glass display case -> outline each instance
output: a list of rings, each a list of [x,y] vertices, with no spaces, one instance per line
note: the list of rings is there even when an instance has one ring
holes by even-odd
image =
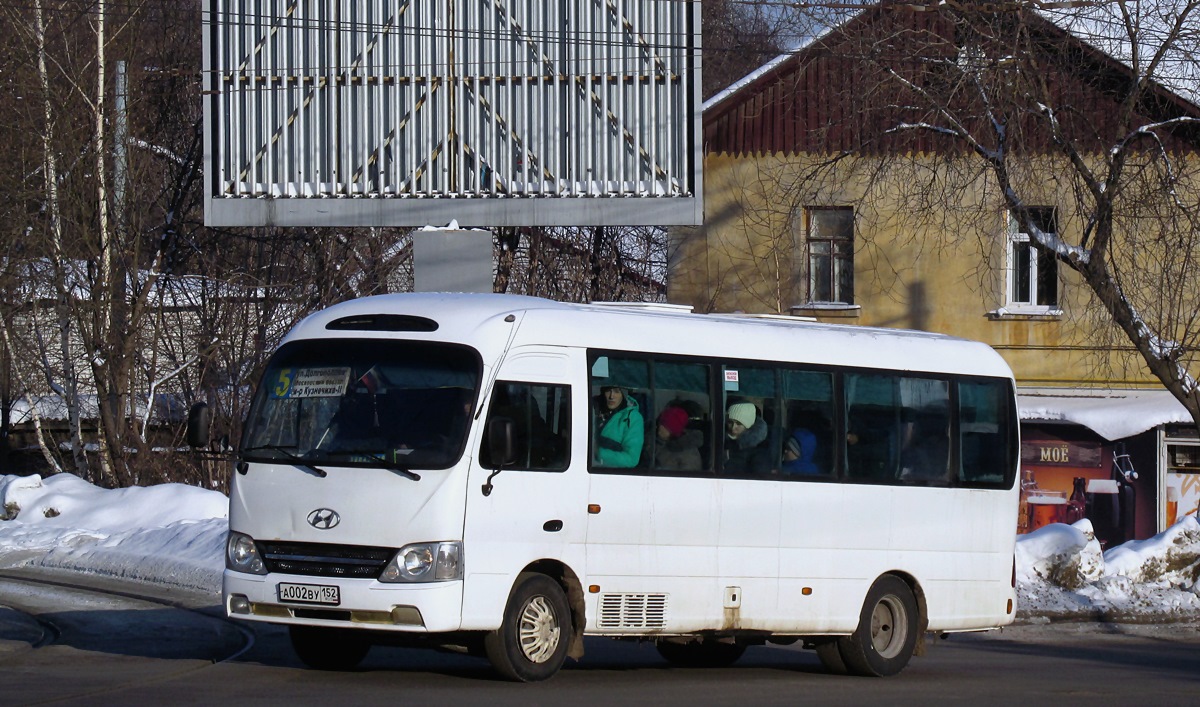
[[[1161,529],[1169,527],[1186,515],[1195,514],[1200,503],[1200,440],[1169,436],[1168,432],[1163,447],[1165,456],[1164,465],[1165,473],[1160,505]]]

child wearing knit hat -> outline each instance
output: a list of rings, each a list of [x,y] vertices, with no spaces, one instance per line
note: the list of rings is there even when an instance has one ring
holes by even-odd
[[[655,464],[657,468],[670,470],[699,471],[702,467],[702,459],[699,448],[703,443],[703,434],[696,430],[689,430],[687,426],[690,418],[688,412],[680,405],[670,404],[658,415],[655,445]]]
[[[686,411],[680,407],[671,405],[663,409],[658,418],[658,423],[661,438],[663,430],[672,438],[680,437],[686,429],[689,417]]]

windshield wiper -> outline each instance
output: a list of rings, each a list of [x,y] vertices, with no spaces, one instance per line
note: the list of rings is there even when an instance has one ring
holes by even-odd
[[[421,475],[412,471],[407,467],[403,467],[394,462],[389,461],[380,456],[378,450],[370,449],[339,449],[336,451],[329,451],[328,455],[339,455],[366,457],[363,461],[377,465],[386,469],[390,472],[394,472],[404,477],[417,481],[421,481]]]
[[[302,457],[289,450],[289,449],[279,445],[266,445],[248,448],[242,453],[260,450],[265,450],[277,452],[285,456],[292,465],[298,468],[321,478],[326,478],[329,473],[325,470],[309,463]]]
[[[407,469],[389,464],[385,464],[384,468],[405,477],[415,481],[420,481],[421,477],[420,475]]]

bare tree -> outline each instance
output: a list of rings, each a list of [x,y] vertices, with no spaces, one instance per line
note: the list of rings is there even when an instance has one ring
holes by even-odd
[[[19,378],[54,393],[67,410],[72,470],[93,481],[120,486],[136,478],[135,460],[145,458],[146,444],[136,423],[139,407],[137,366],[150,295],[162,270],[169,240],[155,222],[162,217],[150,206],[179,159],[163,146],[165,134],[143,120],[153,75],[179,67],[178,36],[164,31],[182,14],[198,39],[198,9],[194,7],[124,5],[111,17],[105,1],[92,6],[36,0],[32,5],[11,5],[2,10],[14,32],[5,38],[14,65],[32,68],[7,84],[5,97],[24,107],[5,128],[6,162],[14,166],[14,187],[33,205],[18,221],[20,232],[7,231],[21,247],[7,249],[9,271],[20,275],[22,297],[12,299],[5,314],[9,324],[12,362],[37,374]],[[122,113],[115,112],[112,56],[131,67],[132,80],[144,88]],[[98,453],[85,454],[83,417],[98,421]],[[155,147],[141,152],[143,159],[114,161],[114,148]],[[198,113],[178,90],[173,99],[175,113]],[[136,141],[117,128],[132,123]],[[196,90],[194,80],[179,90]]]
[[[5,334],[0,349],[0,404],[6,414],[27,395],[51,420],[61,402],[68,424],[39,431],[52,469],[60,467],[107,486],[166,480],[174,474],[152,449],[179,443],[179,411],[162,409],[159,399],[210,400],[233,437],[248,405],[247,393],[270,352],[293,322],[315,309],[350,298],[412,288],[412,259],[407,233],[397,229],[206,229],[202,217],[202,157],[199,86],[201,9],[196,3],[75,3],[62,0],[32,0],[0,8],[10,32],[0,38],[0,186],[7,196],[0,228],[0,320]],[[665,264],[665,233],[660,229],[562,228],[521,232],[505,263],[503,290],[570,300],[662,299]],[[728,2],[704,11],[729,42],[708,41],[712,67],[723,64],[734,78],[779,50],[777,17],[750,5]],[[114,79],[119,65],[127,66],[128,98],[120,109]],[[11,428],[12,420],[0,416],[0,433]],[[176,435],[164,435],[163,423],[175,424]]]
[[[803,15],[781,13],[765,3],[747,3],[734,0],[706,0],[701,6],[702,21],[703,73],[703,96],[707,98],[725,88],[780,53],[788,39],[797,30],[787,21]]]
[[[918,37],[917,61],[896,56],[893,36],[864,47],[864,55],[889,78],[880,91],[894,91],[897,106],[908,106],[889,132],[932,138],[962,156],[962,177],[984,179],[1035,244],[1078,275],[1096,303],[1153,374],[1200,423],[1200,393],[1194,375],[1200,343],[1200,289],[1194,285],[1200,233],[1196,195],[1200,189],[1200,109],[1166,90],[1164,86],[1194,87],[1198,66],[1193,53],[1200,27],[1200,2],[1103,5],[1046,16],[1029,10],[970,5],[940,12],[943,21]],[[1047,199],[1047,174],[1060,182],[1053,195],[1080,227],[1047,229],[1031,208]],[[1104,45],[1120,62],[1095,49]],[[1074,33],[1065,39],[1060,26]]]
[[[540,296],[561,301],[585,302],[594,301],[660,301],[665,297],[666,232],[657,228],[610,228],[606,227],[572,228],[562,227],[503,229],[497,233],[497,256],[496,291]]]

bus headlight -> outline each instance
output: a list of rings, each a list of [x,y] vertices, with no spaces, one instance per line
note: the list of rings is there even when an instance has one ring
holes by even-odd
[[[268,573],[264,564],[251,537],[241,533],[230,531],[227,542],[226,555],[226,568],[234,571],[252,574],[263,575]]]
[[[401,548],[383,570],[379,582],[390,583],[449,581],[462,578],[462,547],[460,542],[443,542],[414,544]]]

